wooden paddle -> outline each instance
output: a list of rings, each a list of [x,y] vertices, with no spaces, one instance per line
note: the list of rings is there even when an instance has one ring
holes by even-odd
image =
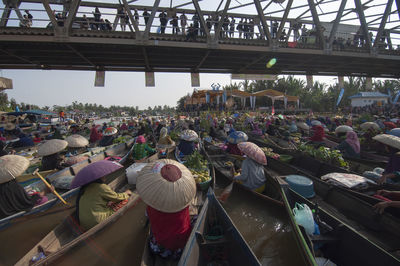
[[[35,175],[39,177],[51,191],[54,195],[56,195],[65,205],[69,205],[68,204],[58,193],[45,179],[46,178],[43,178],[39,172],[39,171],[38,167],[33,173],[33,175]]]

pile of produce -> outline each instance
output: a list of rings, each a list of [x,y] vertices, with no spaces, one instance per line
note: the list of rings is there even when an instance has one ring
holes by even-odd
[[[186,161],[184,164],[187,168],[192,169],[201,170],[208,169],[207,164],[207,162],[203,157],[198,151],[196,151],[192,153],[192,154],[185,157]]]
[[[191,172],[194,178],[196,183],[202,183],[207,181],[211,179],[210,174],[209,176],[208,170],[202,170],[198,171],[194,169],[190,169]]]
[[[211,179],[211,178],[208,171],[207,162],[203,157],[198,151],[193,152],[195,153],[185,157],[186,161],[184,164],[191,172],[193,175],[196,182],[197,183],[202,183],[207,181]]]
[[[121,136],[117,138],[116,137],[113,141],[114,144],[125,143],[129,141],[132,137],[127,135],[123,136]]]
[[[298,149],[303,152],[317,159],[340,167],[347,168],[349,167],[349,163],[344,160],[340,151],[331,149],[326,147],[322,147],[316,148],[313,145],[301,144]]]
[[[179,137],[179,133],[176,131],[171,131],[169,135],[174,142],[175,140],[175,142],[179,140],[180,139]]]
[[[275,159],[279,159],[280,155],[276,153],[274,153],[272,148],[264,147],[261,148],[267,157],[270,157]]]

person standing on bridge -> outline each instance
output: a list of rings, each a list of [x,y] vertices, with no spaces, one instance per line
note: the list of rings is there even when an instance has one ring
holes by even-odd
[[[101,18],[101,13],[98,7],[96,7],[94,12],[92,12],[94,16],[95,26],[96,29],[98,30],[100,28]]]
[[[139,14],[137,9],[134,9],[134,19],[136,22],[138,26],[139,24],[139,18],[140,20]]]
[[[167,16],[165,12],[166,11],[161,11],[163,12],[159,15],[160,23],[160,27],[161,25],[160,30],[161,30],[160,33],[163,34],[165,33],[165,31],[168,19],[167,20]]]
[[[178,16],[175,14],[172,18],[171,23],[173,28],[172,29],[172,33],[174,34],[178,34],[179,32],[178,20]]]
[[[237,29],[239,33],[239,38],[242,38],[243,30],[243,19],[242,17],[238,24]]]
[[[145,8],[142,15],[144,18],[145,24],[146,26],[150,17],[150,15],[147,10],[146,8]]]
[[[180,22],[183,36],[184,35],[186,35],[186,28],[187,22],[187,18],[184,11],[183,11],[182,15],[180,17]]]
[[[232,38],[234,37],[235,25],[235,20],[233,16],[232,15],[231,20],[229,26],[229,37]]]

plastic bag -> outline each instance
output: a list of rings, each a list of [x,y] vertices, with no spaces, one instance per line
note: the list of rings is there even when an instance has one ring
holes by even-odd
[[[313,214],[311,210],[308,206],[307,204],[300,204],[296,202],[295,206],[293,209],[293,213],[297,224],[303,226],[307,234],[311,235],[314,233],[315,229]]]
[[[230,195],[232,191],[233,187],[233,181],[231,184],[226,187],[218,198],[219,199],[221,203],[225,203]]]

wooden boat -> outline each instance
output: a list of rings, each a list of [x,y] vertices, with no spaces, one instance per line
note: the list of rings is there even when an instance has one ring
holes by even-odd
[[[371,242],[380,247],[388,252],[392,252],[400,249],[400,243],[398,240],[400,236],[400,219],[397,210],[389,210],[381,215],[379,215],[373,210],[372,205],[380,201],[369,196],[370,202],[366,201],[363,196],[357,196],[357,192],[351,192],[343,188],[331,185],[313,176],[309,175],[301,171],[295,171],[287,165],[271,158],[267,167],[272,170],[267,172],[271,177],[284,176],[291,174],[299,174],[304,175],[312,179],[316,196],[311,201],[319,205],[330,214],[345,224],[349,225]]]
[[[119,162],[125,164],[128,160],[128,157],[130,153],[131,147],[133,144],[133,139],[129,142],[116,145],[102,153],[89,157],[89,159],[78,163],[72,166],[59,171],[48,175],[47,178],[50,182],[50,183],[55,184],[58,180],[62,180],[63,178],[75,176],[80,170],[89,164],[98,161],[103,160],[107,157],[116,156],[124,156]],[[17,221],[17,217],[20,221],[20,216],[25,218],[22,220],[27,220],[32,215],[46,211],[56,205],[58,209],[65,209],[65,206],[63,206],[58,198],[52,195],[50,195],[51,198],[46,202],[40,205],[34,207],[30,210],[26,211],[22,211],[12,215],[4,218],[0,220],[0,230],[4,229],[9,226],[13,224],[13,221]],[[76,195],[79,189],[73,189],[71,190],[68,188],[61,189],[55,186],[60,195],[66,200]],[[38,181],[28,185],[25,189],[27,190],[34,189],[39,191],[43,191],[46,187],[42,181]]]
[[[212,265],[215,263],[226,265],[261,265],[252,251],[232,221],[215,196],[213,191],[210,188],[206,199],[181,257],[178,265]],[[212,228],[218,227],[220,231],[218,235],[212,234]],[[210,255],[210,251],[214,251],[218,249],[218,252]],[[225,257],[225,260],[221,261],[221,257]]]
[[[265,208],[277,207],[281,210],[284,205],[282,199],[282,194],[280,185],[271,175],[266,173],[270,170],[265,169],[266,175],[266,191],[261,194],[248,189],[240,184],[235,182],[233,188],[232,193],[240,194],[243,201],[251,201],[253,199],[262,202]],[[240,160],[239,158],[231,157],[229,159],[229,155],[220,155],[216,154],[216,155],[210,155],[214,164],[217,174],[217,181],[218,185],[224,187],[233,181],[230,177],[230,167],[225,164],[226,161],[231,160]],[[300,254],[301,260],[297,263],[300,265],[315,265],[315,261],[304,239],[298,238],[296,234],[294,234],[295,239],[298,250],[296,253]],[[217,147],[210,144],[206,149],[211,153],[213,152],[209,150],[215,150],[215,154],[219,150],[219,154],[223,151]]]
[[[312,253],[314,259],[320,260],[324,263],[318,265],[324,265],[330,263],[326,260],[328,259],[337,265],[399,265],[400,261],[392,255],[377,245],[372,241],[364,236],[364,231],[360,228],[354,227],[350,224],[332,215],[332,211],[328,206],[322,205],[318,200],[318,206],[315,205],[316,200],[309,201],[298,194],[289,188],[286,182],[281,181],[283,188],[283,198],[287,212],[289,213],[291,223],[297,238],[307,242],[307,247]],[[314,217],[318,216],[319,220],[317,222],[321,235],[308,235],[303,228],[296,223],[292,210],[296,203],[306,204],[315,211]],[[316,258],[316,253],[319,257],[323,257],[326,259]]]
[[[139,194],[133,193],[129,199],[127,204],[121,208],[106,220],[97,225],[85,232],[80,227],[77,223],[72,214],[69,216],[60,224],[48,234],[17,262],[16,265],[44,265],[53,262],[71,249],[84,241],[85,241],[114,222],[126,212],[133,208],[140,200]],[[109,184],[115,191],[124,191],[120,188],[126,189],[127,182],[125,174],[123,173]],[[37,257],[41,251],[44,255],[42,259],[32,263],[32,258]]]

